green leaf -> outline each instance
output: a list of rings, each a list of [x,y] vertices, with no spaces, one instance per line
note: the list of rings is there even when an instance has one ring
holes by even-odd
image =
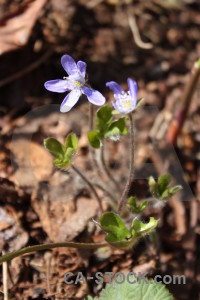
[[[99,300],[153,300],[173,300],[173,297],[167,289],[162,283],[156,284],[153,280],[141,279],[140,283],[139,280],[133,284],[129,283],[129,282],[133,282],[137,279],[132,275],[129,276],[129,281],[128,283],[127,277],[126,277],[124,282],[120,284],[116,282],[112,284],[107,284],[105,289],[102,292],[102,294]],[[116,278],[118,282],[122,282],[123,281],[123,277]],[[86,298],[86,299],[90,300],[93,298]],[[98,299],[95,296],[95,300]]]
[[[159,199],[161,195],[160,196],[159,187],[157,183],[153,177],[151,175],[148,180],[148,182],[150,190],[151,193],[154,197]]]
[[[148,202],[145,200],[140,203],[138,204],[140,205],[137,205],[137,201],[136,197],[132,197],[134,196],[130,197],[128,202],[128,206],[132,211],[134,213],[138,214],[142,213],[147,206],[148,206]]]
[[[65,146],[66,150],[68,148],[72,148],[76,151],[78,147],[78,141],[77,136],[73,133],[72,133],[68,135],[65,141]]]
[[[64,146],[56,139],[51,137],[44,139],[44,145],[47,150],[55,157],[58,158],[62,158],[64,154],[65,148],[64,150]]]
[[[162,175],[158,178],[159,193],[160,191],[161,195],[166,189],[167,188],[168,188],[170,184],[172,179],[171,180],[171,176],[167,173]]]
[[[157,220],[152,217],[150,217],[150,219],[148,223],[144,223],[136,218],[134,219],[131,228],[133,236],[134,235],[138,238],[143,236],[149,233],[156,228],[158,224],[158,220]]]
[[[127,132],[126,121],[129,118],[125,117],[121,117],[123,118],[119,118],[119,119],[112,122],[104,136],[106,137],[104,138],[107,138],[119,136],[123,134],[124,135],[126,135],[128,131]]]
[[[111,212],[106,212],[101,215],[100,220],[100,224],[102,228],[107,234],[106,238],[105,238],[108,243],[110,243],[113,247],[121,249],[127,249],[133,247],[137,240],[148,233],[149,233],[157,226],[158,220],[153,219],[155,218],[150,218],[149,223],[144,223],[136,219],[135,218],[132,224],[131,230],[128,230],[124,223],[119,216]]]
[[[184,188],[180,185],[177,185],[173,187],[169,190],[170,195],[172,195],[172,196],[179,191],[183,189]]]
[[[89,132],[88,133],[88,138],[89,142],[93,148],[100,148],[101,144],[101,139],[100,141],[99,133],[96,131],[91,131]]]
[[[99,131],[100,139],[102,139],[110,124],[112,119],[112,107],[108,105],[105,105],[98,109],[96,116],[96,129]]]
[[[112,107],[108,105],[104,105],[106,106],[103,106],[97,110],[97,118],[101,119],[102,120],[107,123],[108,122],[111,120],[112,116]]]
[[[108,233],[106,237],[106,241],[109,243],[115,243],[117,247],[123,247],[131,237],[130,231],[127,228],[119,216],[114,213],[110,212],[106,212],[102,214],[100,218],[100,224],[103,229]]]
[[[65,152],[64,157],[64,161],[71,161],[73,157],[75,154],[75,150],[72,148],[68,147]]]

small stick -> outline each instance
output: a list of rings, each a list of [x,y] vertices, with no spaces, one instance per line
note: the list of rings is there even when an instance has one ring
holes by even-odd
[[[141,40],[140,32],[139,31],[136,20],[135,15],[132,13],[130,13],[130,9],[131,7],[128,0],[125,0],[126,6],[126,12],[128,20],[128,23],[133,36],[133,38],[136,44],[139,48],[146,49],[151,49],[153,48],[153,44],[151,43],[146,43]]]
[[[198,62],[195,62],[191,71],[191,74],[189,79],[185,87],[182,98],[181,107],[180,107],[175,115],[173,120],[169,128],[167,135],[167,141],[171,144],[176,145],[177,138],[182,128],[188,112],[189,111],[189,107],[191,103],[192,98],[197,85],[200,73],[200,60],[199,58]]]
[[[53,54],[53,50],[51,49],[48,51],[42,56],[37,60],[22,70],[14,74],[9,76],[6,78],[0,81],[0,88],[5,85],[9,84],[9,83],[18,79],[24,76],[32,71],[37,68]]]

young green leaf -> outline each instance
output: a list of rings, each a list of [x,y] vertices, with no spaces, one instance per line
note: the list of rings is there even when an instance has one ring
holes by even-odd
[[[64,155],[64,151],[65,151],[64,147],[57,139],[50,137],[49,137],[44,140],[44,145],[47,150],[55,157],[58,158],[62,158]]]
[[[68,148],[73,148],[75,152],[77,150],[78,146],[78,141],[77,136],[73,133],[72,133],[68,135],[65,141],[65,146],[66,150]]]
[[[145,200],[140,203],[137,206],[137,201],[136,197],[132,197],[134,196],[130,197],[127,205],[132,211],[134,213],[138,214],[142,213],[147,206],[148,206],[148,202]]]
[[[183,189],[184,188],[180,185],[177,185],[173,187],[169,190],[170,195],[172,196],[179,191]]]
[[[148,180],[148,182],[150,190],[151,193],[154,197],[159,199],[160,197],[159,187],[157,183],[153,177],[151,175]]]
[[[171,182],[171,177],[168,173],[164,174],[159,177],[157,183],[155,180],[152,176],[150,178],[149,176],[149,181],[148,181],[151,194],[157,199],[162,200],[166,200],[182,189],[183,188],[179,185],[175,186],[170,189],[169,187]]]
[[[105,122],[106,123],[108,123],[112,118],[112,107],[108,105],[105,105],[103,106],[97,110],[97,118]]]
[[[150,219],[148,223],[144,223],[136,218],[134,219],[131,228],[133,236],[134,235],[138,238],[144,236],[152,231],[156,228],[158,224],[158,220],[157,220],[152,217],[150,217]]]
[[[158,182],[159,190],[160,194],[161,194],[168,188],[170,184],[172,179],[171,180],[171,176],[167,173],[162,175],[158,178]]]
[[[48,151],[56,158],[54,161],[54,165],[58,168],[69,168],[71,164],[71,161],[76,152],[76,151],[78,147],[78,140],[75,134],[72,133],[68,135],[65,141],[65,146],[64,146],[58,141],[54,138],[49,138],[45,139],[44,144]]]
[[[64,169],[68,169],[70,167],[71,163],[71,161],[66,159],[58,159],[54,160],[54,165],[58,168]]]
[[[103,138],[105,133],[106,133],[109,126],[111,122],[112,118],[112,110],[111,106],[107,105],[104,106],[98,109],[96,116],[96,128],[99,133],[100,139],[102,139]]]
[[[157,226],[158,221],[151,217],[149,223],[146,224],[141,222],[136,219],[134,220],[132,225],[131,230],[128,230],[124,223],[119,216],[111,212],[105,212],[107,213],[103,213],[100,219],[100,224],[102,228],[106,233],[107,231],[106,241],[114,247],[116,248],[123,249],[128,249],[132,247],[136,243],[138,239],[150,232]]]
[[[108,233],[106,237],[106,241],[110,243],[117,242],[127,242],[128,239],[130,239],[131,235],[129,231],[119,216],[111,212],[106,212],[101,215],[100,220],[101,227]]]
[[[88,138],[89,142],[93,148],[100,148],[101,144],[101,139],[100,141],[99,133],[96,131],[91,131],[89,132],[88,133]]]
[[[126,123],[127,117],[122,117],[117,120],[113,121],[106,132],[104,136],[106,137],[104,138],[109,138],[127,134],[127,130]]]

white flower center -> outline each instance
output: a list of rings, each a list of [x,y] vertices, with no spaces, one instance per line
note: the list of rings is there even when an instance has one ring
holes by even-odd
[[[77,73],[73,75],[69,75],[68,77],[63,77],[63,79],[70,83],[72,86],[71,90],[72,89],[75,87],[76,87],[80,88],[85,85],[85,78],[78,73]]]
[[[120,100],[120,105],[124,110],[128,110],[132,108],[132,103],[131,98],[129,90],[126,94],[125,92],[123,93],[122,93],[119,95],[118,96]]]

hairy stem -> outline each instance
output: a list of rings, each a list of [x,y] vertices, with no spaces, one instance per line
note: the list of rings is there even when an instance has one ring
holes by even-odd
[[[95,150],[91,147],[90,148],[90,152],[91,158],[93,165],[97,172],[97,175],[100,177],[98,178],[102,178],[101,170],[100,169],[95,156],[96,156]],[[89,103],[89,131],[92,131],[94,126],[94,109],[93,104]]]
[[[85,181],[95,196],[98,202],[101,214],[102,212],[103,214],[103,209],[101,200],[94,186],[90,181],[76,166],[72,164],[72,169]]]
[[[120,192],[119,184],[112,175],[109,169],[106,164],[105,160],[104,151],[104,143],[102,140],[102,145],[100,149],[101,153],[101,160],[102,166],[104,171],[108,177],[114,184],[118,192]]]
[[[129,174],[126,185],[125,186],[124,190],[121,197],[118,208],[118,214],[120,214],[121,210],[124,205],[126,201],[127,195],[130,188],[133,177],[134,169],[134,135],[133,120],[131,112],[128,116],[129,116],[130,126],[130,131],[131,145],[130,150],[131,148],[130,155],[130,161]]]
[[[46,250],[54,248],[58,248],[63,247],[69,248],[88,249],[97,249],[101,247],[104,247],[108,245],[107,243],[84,243],[66,242],[62,242],[58,243],[50,243],[38,245],[29,246],[13,252],[9,253],[6,254],[0,257],[0,264],[11,260],[24,254],[26,254],[37,251]]]

